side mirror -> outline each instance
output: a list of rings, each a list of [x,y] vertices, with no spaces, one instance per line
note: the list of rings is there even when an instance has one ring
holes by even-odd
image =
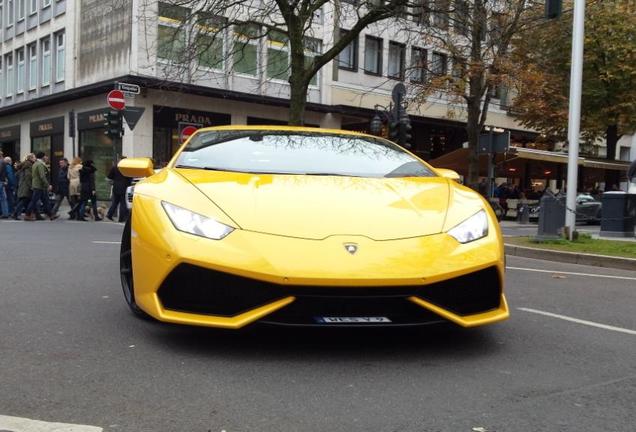
[[[125,158],[118,163],[118,167],[122,174],[127,177],[136,178],[148,177],[154,174],[153,164],[151,158]]]
[[[453,170],[440,168],[436,168],[437,173],[441,176],[458,182],[460,181],[460,177],[458,173],[457,172]]]

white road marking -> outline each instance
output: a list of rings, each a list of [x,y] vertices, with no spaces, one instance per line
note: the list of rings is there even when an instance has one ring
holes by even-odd
[[[629,280],[636,281],[636,277],[621,276],[594,274],[583,273],[553,270],[537,269],[517,267],[507,266],[506,268],[510,270],[528,271],[533,272],[548,273],[566,275],[571,275],[587,277],[607,278],[612,279]]]
[[[92,243],[97,244],[121,244],[121,241],[92,241]]]
[[[594,322],[571,317],[563,315],[556,314],[549,312],[528,308],[519,307],[518,310],[541,315],[585,325],[618,332],[624,333],[632,335],[636,335],[636,330],[634,330],[603,324]]]
[[[14,432],[101,432],[104,430],[100,427],[85,425],[46,422],[24,418],[0,415],[0,430],[4,430]]]

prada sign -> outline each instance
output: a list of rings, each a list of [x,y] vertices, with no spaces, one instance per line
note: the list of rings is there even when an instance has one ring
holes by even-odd
[[[30,123],[30,133],[31,137],[47,136],[51,135],[62,134],[64,133],[64,117],[59,117],[50,119]]]
[[[20,125],[0,129],[0,142],[8,142],[15,141],[20,139]]]

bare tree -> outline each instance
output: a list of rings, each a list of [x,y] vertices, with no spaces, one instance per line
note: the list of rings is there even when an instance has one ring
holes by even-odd
[[[480,135],[486,122],[490,105],[494,97],[505,99],[504,93],[515,76],[515,69],[510,59],[511,42],[529,22],[536,22],[537,17],[531,13],[532,0],[421,0],[420,7],[414,11],[419,13],[419,19],[426,24],[419,30],[423,43],[435,50],[429,64],[423,59],[412,67],[426,72],[417,85],[416,98],[422,101],[434,98],[446,99],[449,104],[465,111],[467,137],[470,149],[468,179],[468,185],[476,186],[479,174],[479,160],[476,151]]]
[[[160,20],[167,21],[168,25],[160,27],[156,49],[160,57],[171,59],[164,69],[164,76],[189,83],[197,72],[197,64],[204,63],[211,67],[229,57],[237,68],[247,67],[242,61],[255,55],[253,45],[263,38],[272,46],[281,48],[284,53],[279,56],[275,50],[267,50],[272,58],[264,68],[268,78],[286,79],[289,84],[290,99],[289,124],[296,125],[303,124],[309,86],[323,67],[333,60],[340,61],[339,56],[369,25],[397,16],[404,16],[409,0],[166,0],[158,4]],[[320,19],[328,19],[323,16],[325,10],[329,11],[331,22],[324,27],[334,29],[329,42],[323,49],[323,40],[315,38],[315,29]],[[157,22],[157,13],[141,13],[152,26]],[[223,40],[227,40],[225,52],[219,51],[217,47]],[[226,69],[221,76],[226,78],[231,71]],[[145,5],[149,9],[157,3],[153,2]]]

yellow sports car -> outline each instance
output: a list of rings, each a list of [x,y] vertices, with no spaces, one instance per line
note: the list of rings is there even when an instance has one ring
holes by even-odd
[[[376,137],[348,131],[289,127],[230,126],[200,129],[181,148],[166,168],[154,174],[151,159],[127,158],[118,163],[124,176],[147,177],[135,186],[131,216],[124,229],[121,248],[121,278],[126,301],[135,314],[167,322],[234,329],[257,323],[304,326],[383,326],[418,325],[450,321],[467,328],[507,319],[509,313],[504,294],[504,255],[502,238],[495,216],[484,198],[456,182],[457,173],[433,168],[395,144]]]

